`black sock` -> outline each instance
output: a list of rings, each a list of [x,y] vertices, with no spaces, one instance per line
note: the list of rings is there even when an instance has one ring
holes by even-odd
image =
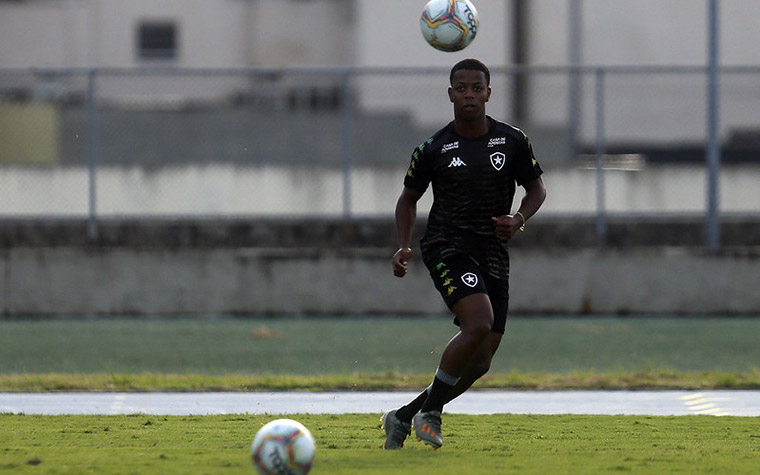
[[[430,390],[430,386],[426,390],[421,393],[412,401],[408,404],[398,409],[396,413],[396,417],[402,422],[409,424],[416,413],[419,412],[428,396]]]
[[[443,411],[443,407],[447,400],[449,394],[458,381],[460,377],[455,377],[447,374],[439,368],[436,373],[434,381],[430,388],[429,394],[419,411],[423,412],[436,411],[441,412]]]

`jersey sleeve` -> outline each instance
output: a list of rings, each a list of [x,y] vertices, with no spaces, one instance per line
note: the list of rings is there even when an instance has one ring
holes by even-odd
[[[534,155],[531,143],[528,137],[523,132],[522,139],[518,147],[518,154],[515,169],[515,180],[518,185],[522,186],[540,177],[543,172]]]
[[[430,144],[432,140],[429,140],[415,148],[412,154],[410,164],[404,179],[404,186],[411,188],[424,194],[432,179],[432,167],[430,161],[430,154],[426,153],[426,149]]]

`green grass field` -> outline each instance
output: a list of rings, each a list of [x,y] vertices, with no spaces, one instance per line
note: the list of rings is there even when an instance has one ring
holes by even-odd
[[[0,373],[49,373],[142,372],[220,374],[231,373],[310,374],[395,372],[405,374],[428,374],[434,370],[444,346],[456,330],[448,318],[350,318],[346,317],[282,318],[157,319],[82,319],[0,320]],[[505,337],[492,367],[493,373],[526,372],[610,371],[664,368],[681,371],[743,371],[760,366],[760,318],[545,318],[511,317]]]
[[[456,332],[448,318],[325,318],[87,319],[0,320],[0,391],[99,390],[239,390],[414,389],[427,385],[445,343]],[[313,473],[390,474],[417,472],[450,474],[631,472],[636,473],[757,473],[760,456],[760,426],[757,418],[698,416],[675,417],[564,415],[445,415],[444,423],[445,447],[435,452],[411,439],[402,451],[384,452],[378,414],[292,415],[311,429],[319,446]],[[760,318],[566,318],[511,317],[503,344],[483,387],[534,388],[760,388]],[[257,429],[276,416],[247,415],[207,416],[45,416],[0,414],[0,473],[253,473],[248,449]]]
[[[415,389],[426,384],[438,361],[443,347],[456,330],[447,317],[432,318],[396,317],[354,318],[345,317],[295,318],[267,318],[155,319],[85,319],[0,320],[0,390],[24,391],[80,389],[133,390],[169,389],[174,390],[357,389]],[[511,317],[502,346],[494,361],[490,375],[482,382],[490,387],[535,388],[760,388],[760,318],[643,318]]]
[[[757,473],[760,456],[760,426],[755,418],[695,416],[669,417],[622,416],[574,416],[503,415],[481,416],[449,415],[444,420],[444,446],[436,452],[411,439],[399,452],[380,450],[383,438],[376,415],[292,415],[311,429],[317,443],[317,455],[312,474],[394,474],[421,473],[466,474],[539,473]],[[214,416],[42,416],[0,415],[0,470],[15,473],[132,473],[189,474],[254,473],[249,457],[250,443],[256,431],[273,417],[242,415]]]

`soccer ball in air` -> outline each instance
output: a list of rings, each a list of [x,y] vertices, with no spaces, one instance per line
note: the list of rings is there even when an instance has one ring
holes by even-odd
[[[253,462],[259,473],[267,475],[296,475],[307,474],[311,469],[315,456],[315,445],[313,437],[307,428],[297,421],[286,419],[279,419],[270,422],[263,426],[256,434],[251,447],[251,455]]]
[[[479,17],[474,5],[468,0],[430,0],[425,6],[420,19],[420,25],[423,37],[430,45],[439,50],[449,52],[453,52],[461,50],[468,46],[476,36],[479,25]]]

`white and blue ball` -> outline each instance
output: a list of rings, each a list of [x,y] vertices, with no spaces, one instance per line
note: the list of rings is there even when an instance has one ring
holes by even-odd
[[[253,463],[260,474],[267,475],[304,475],[310,471],[315,458],[315,442],[309,430],[299,422],[289,419],[278,419],[270,422],[263,426],[256,434],[251,447],[251,455]]]
[[[430,0],[424,7],[420,20],[420,25],[423,37],[433,47],[441,51],[450,52],[460,51],[466,47],[474,40],[479,28],[479,19],[477,11],[473,4],[468,0]]]

